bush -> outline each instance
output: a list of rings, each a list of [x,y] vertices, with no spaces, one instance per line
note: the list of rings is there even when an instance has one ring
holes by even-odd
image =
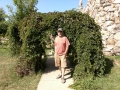
[[[45,44],[44,40],[46,40],[43,38],[47,37],[45,35],[45,29],[46,28],[42,27],[43,23],[42,24],[40,20],[43,18],[36,16],[38,15],[34,12],[33,12],[22,20],[21,21],[19,24],[19,32],[20,32],[19,36],[22,43],[21,42],[20,53],[20,57],[18,62],[19,62],[16,70],[18,75],[22,76],[27,75],[31,73],[34,73],[38,71],[43,69],[44,65],[43,67],[42,56],[43,55],[45,55]]]

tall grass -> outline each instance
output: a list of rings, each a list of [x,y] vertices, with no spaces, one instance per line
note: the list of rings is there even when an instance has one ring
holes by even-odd
[[[36,75],[27,76],[22,78],[21,78],[17,76],[16,76],[15,72],[15,68],[17,61],[16,63],[17,59],[16,61],[17,58],[12,58],[8,52],[8,49],[3,47],[0,47],[0,90],[36,90],[39,80],[40,80],[41,72],[40,72]]]

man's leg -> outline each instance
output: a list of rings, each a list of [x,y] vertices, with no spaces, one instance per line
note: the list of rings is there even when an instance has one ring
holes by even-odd
[[[61,76],[62,74],[62,70],[60,65],[58,68],[60,72]]]
[[[65,68],[63,66],[61,69],[62,78],[64,78],[65,72]]]
[[[56,78],[57,79],[61,78],[62,77],[61,64],[60,58],[59,55],[55,54],[55,66],[58,67],[58,68],[60,72]]]
[[[65,73],[65,68],[63,67],[61,68],[62,74],[61,80],[63,84],[64,82],[65,84],[66,80],[64,77]]]
[[[56,79],[58,79],[62,77],[62,71],[60,65],[58,68],[60,72],[57,77]]]
[[[66,68],[67,66],[66,56],[64,55],[62,56],[61,57],[61,65],[62,77],[61,79],[62,83],[65,83],[66,81],[64,77]]]
[[[61,77],[64,78],[65,72],[65,68],[63,67],[62,69],[59,65],[58,69],[59,67]]]

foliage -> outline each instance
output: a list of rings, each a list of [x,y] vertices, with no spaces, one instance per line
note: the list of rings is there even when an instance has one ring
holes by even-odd
[[[63,27],[64,33],[68,38],[71,44],[70,47],[69,52],[73,57],[73,59],[76,64],[73,76],[74,76],[75,83],[76,82],[83,78],[91,76],[92,77],[96,76],[100,76],[104,74],[105,65],[105,61],[104,56],[102,52],[102,41],[100,32],[100,28],[95,22],[93,18],[89,17],[89,15],[85,14],[83,14],[74,10],[67,11],[63,12],[43,13],[36,13],[36,11],[32,11],[31,10],[29,14],[26,14],[27,12],[25,7],[25,11],[22,9],[19,9],[19,4],[15,3],[18,7],[18,10],[21,10],[16,13],[17,19],[20,22],[15,23],[11,29],[10,30],[12,38],[11,42],[19,48],[17,48],[20,58],[18,64],[17,73],[20,75],[24,75],[28,74],[32,71],[33,72],[37,70],[35,69],[42,68],[42,56],[45,52],[46,44],[48,42],[47,38],[48,39],[50,32],[55,38],[57,30],[59,27]],[[22,10],[24,11],[25,16],[20,16],[24,14],[23,13]],[[22,4],[26,6],[28,5],[24,4]],[[38,67],[36,68],[36,66],[40,66]],[[18,44],[14,43],[17,42]],[[13,51],[16,50],[15,48]],[[17,14],[17,13],[19,13],[21,14]]]
[[[36,5],[38,1],[36,0],[13,0],[13,2],[16,7],[16,12],[13,12],[13,11],[12,7],[8,6],[8,8],[11,14],[9,17],[9,21],[8,19],[9,23],[8,32],[7,32],[9,40],[10,40],[9,42],[10,46],[10,50],[12,54],[12,55],[16,55],[19,56],[20,54],[20,48],[22,43],[20,39],[19,33],[20,33],[18,29],[20,27],[18,26],[20,21],[25,17],[30,14],[30,13],[35,11],[36,13],[35,5]]]
[[[34,11],[36,11],[36,7],[35,7],[38,2],[38,0],[13,0],[15,7],[16,5],[17,11],[15,13],[15,20],[19,21],[29,14]]]
[[[42,64],[43,64],[42,59],[42,55],[45,55],[45,43],[44,39],[46,36],[45,37],[45,32],[46,28],[44,23],[40,21],[43,19],[39,16],[34,12],[33,12],[22,20],[21,21],[19,24],[20,38],[22,42],[20,50],[20,60],[17,67],[17,71],[18,75],[24,74],[22,75],[27,75],[31,73],[35,73],[34,72],[44,68]]]
[[[5,20],[6,16],[6,15],[3,9],[1,7],[0,10],[0,36],[4,37],[6,33],[8,25],[7,21]]]

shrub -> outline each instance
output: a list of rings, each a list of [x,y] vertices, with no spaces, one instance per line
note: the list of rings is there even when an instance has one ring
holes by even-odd
[[[19,24],[19,30],[20,34],[19,34],[21,42],[22,42],[20,49],[20,57],[18,63],[17,69],[16,70],[18,74],[18,75],[22,75],[23,73],[23,77],[25,75],[27,75],[31,73],[35,73],[35,72],[40,70],[43,69],[42,55],[45,55],[45,39],[43,38],[47,37],[45,35],[45,29],[46,27],[42,24],[45,24],[41,22],[42,18],[37,16],[38,15],[34,12],[33,12],[22,20],[21,21]]]

